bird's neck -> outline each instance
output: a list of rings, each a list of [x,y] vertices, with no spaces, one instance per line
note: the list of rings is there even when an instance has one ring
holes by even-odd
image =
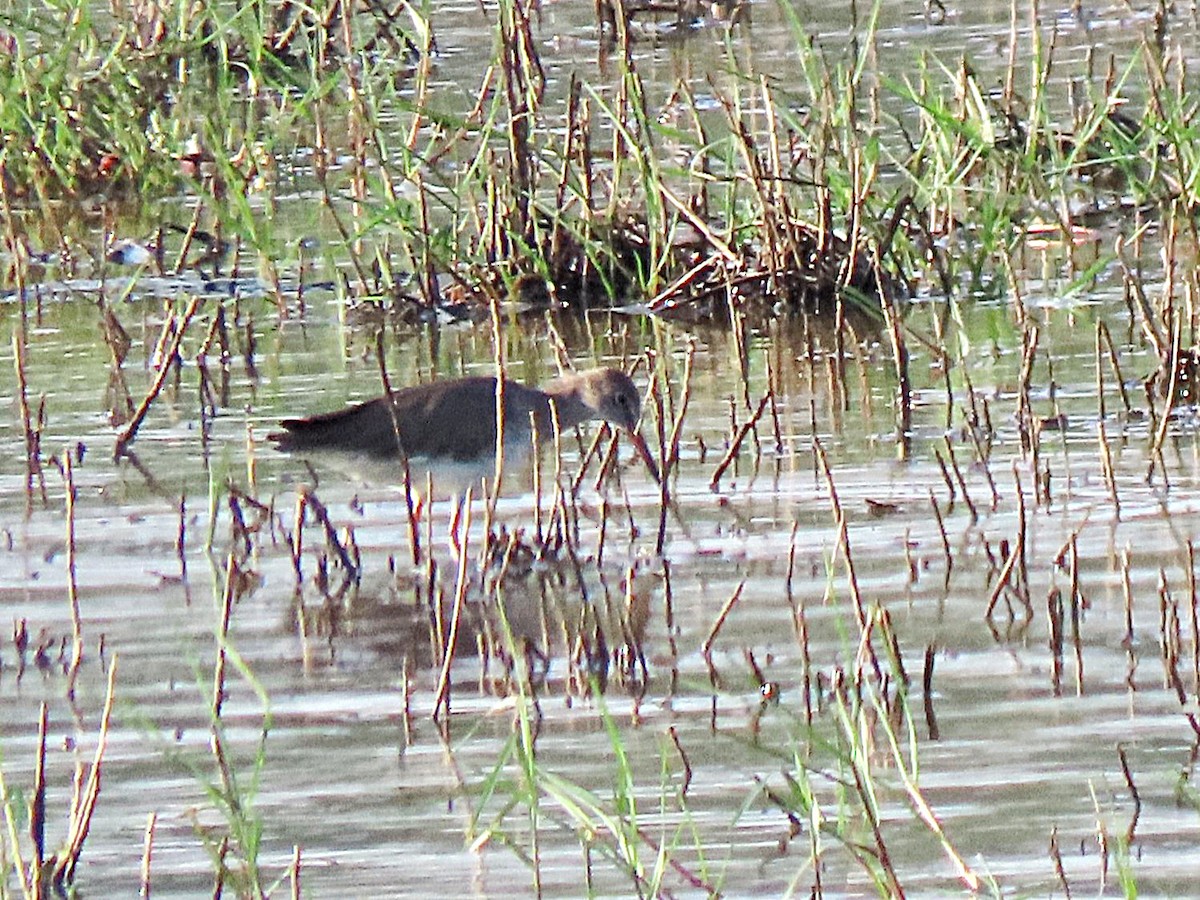
[[[593,411],[583,399],[582,383],[576,375],[566,375],[553,381],[545,387],[545,392],[553,403],[557,417],[559,428],[563,430],[574,428],[593,417]],[[548,424],[552,427],[553,419],[548,419]]]

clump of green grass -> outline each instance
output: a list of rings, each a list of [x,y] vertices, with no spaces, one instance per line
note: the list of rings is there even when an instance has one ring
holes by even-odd
[[[28,793],[8,784],[0,769],[0,806],[5,826],[0,838],[0,894],[7,896],[5,888],[11,872],[19,886],[20,896],[29,900],[52,895],[66,897],[75,896],[77,891],[76,874],[100,796],[103,769],[115,692],[117,661],[115,656],[109,665],[106,696],[100,719],[94,756],[90,765],[79,756],[76,765],[76,786],[69,812],[66,833],[59,848],[52,851],[48,847],[46,744],[49,715],[47,704],[42,703],[38,735],[38,753],[33,784]],[[22,831],[27,833],[28,841],[23,840]]]
[[[682,862],[677,851],[695,834],[687,812],[687,804],[664,759],[661,784],[651,793],[652,817],[682,816],[680,824],[650,827],[638,813],[648,789],[639,785],[621,729],[609,714],[596,684],[597,707],[612,758],[610,789],[596,790],[540,761],[536,747],[539,714],[534,698],[524,693],[517,703],[512,733],[498,755],[494,767],[473,790],[477,804],[466,834],[473,848],[493,844],[509,848],[529,864],[535,894],[541,892],[539,837],[550,826],[573,832],[585,857],[584,874],[588,892],[594,891],[595,859],[605,860],[637,896],[659,896],[676,880],[687,888],[715,896],[719,891],[710,878],[702,846],[694,845],[699,863]]]
[[[2,20],[9,51],[0,58],[0,88],[7,99],[0,116],[7,139],[3,151],[5,186],[10,196],[45,201],[64,196],[86,196],[103,190],[114,194],[144,189],[150,197],[170,191],[179,178],[179,159],[185,155],[184,144],[199,122],[181,122],[172,130],[170,119],[176,103],[170,95],[179,85],[175,65],[183,61],[186,35],[165,32],[166,23],[160,20],[125,23],[99,20],[93,5],[79,1],[49,10],[10,11]]]

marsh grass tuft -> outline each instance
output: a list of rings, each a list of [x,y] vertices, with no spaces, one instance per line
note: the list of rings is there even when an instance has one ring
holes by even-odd
[[[0,846],[0,859],[7,884],[10,870],[15,875],[22,895],[27,900],[49,896],[73,896],[77,890],[76,873],[100,797],[102,777],[115,694],[117,659],[115,655],[109,664],[106,694],[99,721],[95,752],[90,765],[85,762],[78,748],[71,805],[69,809],[66,834],[59,850],[47,853],[47,736],[49,713],[47,704],[42,702],[38,730],[38,749],[33,786],[28,798],[18,789],[10,788],[0,770],[0,798],[6,828]],[[27,828],[30,847],[24,851],[21,828]]]

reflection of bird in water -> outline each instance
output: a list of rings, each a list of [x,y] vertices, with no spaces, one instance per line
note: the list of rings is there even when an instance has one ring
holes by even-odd
[[[587,692],[594,677],[603,689],[609,678],[644,680],[648,676],[643,647],[653,599],[662,581],[652,572],[629,573],[610,595],[601,581],[589,578],[586,596],[580,587],[575,561],[543,561],[534,567],[530,549],[528,561],[513,567],[492,600],[470,599],[462,605],[454,656],[463,661],[482,653],[483,669],[496,679],[511,677],[514,664],[538,681],[551,677],[570,679],[573,692]],[[305,619],[300,629],[307,639],[306,660],[311,664],[327,653],[345,663],[358,656],[363,667],[373,667],[376,660],[386,661],[393,669],[426,670],[440,665],[441,646],[451,632],[450,621],[454,613],[453,598],[443,595],[432,607],[413,598],[391,574],[379,573],[356,586],[344,602],[308,604],[296,612]]]

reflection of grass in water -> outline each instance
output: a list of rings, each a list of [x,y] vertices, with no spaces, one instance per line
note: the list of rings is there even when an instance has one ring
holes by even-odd
[[[781,857],[787,857],[792,840],[807,834],[808,852],[791,877],[789,892],[810,880],[817,891],[838,850],[862,870],[881,897],[899,896],[906,888],[889,855],[887,833],[898,829],[893,815],[885,822],[881,809],[885,797],[899,790],[907,799],[912,818],[935,837],[962,884],[973,892],[999,896],[999,885],[976,874],[958,854],[920,788],[917,728],[909,708],[907,680],[886,615],[877,608],[854,672],[837,670],[811,725],[782,713],[787,736],[763,737],[757,723],[763,714],[780,708],[766,700],[755,720],[753,741],[734,737],[743,751],[785,764],[779,778],[756,777],[757,788],[744,797],[737,819],[759,804],[780,811],[792,827],[780,846]],[[607,738],[611,792],[598,790],[554,769],[539,759],[536,745],[542,719],[533,684],[518,676],[515,685],[513,730],[491,769],[471,791],[477,802],[466,834],[474,850],[494,842],[512,851],[531,868],[535,892],[541,892],[541,837],[552,827],[573,833],[585,855],[588,890],[594,890],[593,854],[606,859],[640,896],[656,896],[674,881],[712,893],[719,889],[706,856],[723,841],[709,835],[691,813],[686,795],[691,769],[685,754],[682,759],[687,773],[683,789],[672,775],[667,743],[663,744],[661,781],[657,789],[640,787],[622,730],[609,713],[597,682],[593,681],[592,701]],[[676,819],[675,824],[646,826],[638,814],[649,792],[655,821]],[[681,861],[676,853],[689,846],[697,861]],[[885,660],[875,657],[874,641],[888,648]],[[523,828],[512,817],[526,819]]]
[[[234,603],[250,583],[233,552],[226,559],[224,576],[213,562],[216,656],[212,674],[205,673],[199,659],[193,659],[198,696],[206,701],[209,736],[208,753],[202,757],[180,748],[177,738],[168,738],[149,712],[134,710],[130,715],[147,737],[157,743],[164,760],[193,779],[207,801],[207,808],[190,807],[187,813],[192,822],[193,833],[210,859],[216,890],[231,890],[239,897],[267,897],[277,890],[285,880],[299,878],[295,868],[269,883],[260,863],[264,822],[255,805],[267,759],[266,744],[273,722],[268,693],[248,664],[228,640],[229,621]],[[243,756],[230,738],[223,715],[224,702],[228,694],[227,672],[230,665],[258,698],[263,709],[259,737],[249,758]],[[152,815],[147,838],[146,867],[151,857],[156,813]],[[220,824],[214,824],[208,813],[214,813]],[[150,871],[142,873],[149,883]]]
[[[612,757],[612,786],[608,797],[539,762],[535,742],[541,714],[535,699],[522,688],[516,698],[513,733],[501,749],[491,772],[472,788],[477,804],[466,833],[473,850],[495,843],[510,849],[531,868],[535,892],[541,894],[540,835],[550,826],[573,832],[585,857],[583,876],[589,894],[594,891],[593,856],[604,858],[629,882],[629,890],[639,896],[660,896],[668,880],[681,880],[689,889],[717,892],[708,872],[700,833],[689,815],[686,799],[675,789],[664,752],[661,783],[652,818],[680,815],[683,819],[676,827],[656,828],[657,836],[639,819],[638,786],[622,732],[606,708],[597,683],[594,698]],[[686,864],[675,858],[675,851],[690,835],[699,862]],[[526,829],[514,828],[508,818],[523,814],[527,821]]]
[[[242,596],[253,591],[258,582],[244,518],[237,510],[234,490],[230,487],[229,498],[231,507],[229,545],[222,576],[213,556],[211,538],[217,516],[217,504],[210,505],[208,555],[213,562],[212,581],[217,621],[215,630],[216,654],[210,698],[210,746],[216,777],[205,777],[200,770],[192,771],[212,805],[225,821],[223,832],[210,832],[196,824],[196,831],[212,860],[217,884],[229,883],[241,896],[264,897],[279,887],[285,876],[269,887],[264,881],[259,861],[263,829],[261,818],[253,809],[266,759],[266,743],[273,721],[267,691],[242,657],[229,642],[229,630],[234,605]],[[234,749],[228,738],[222,714],[227,693],[227,672],[230,664],[259,699],[263,710],[261,730],[247,779],[234,756]],[[238,865],[230,866],[228,859],[231,852]]]
[[[688,877],[693,887],[704,887],[703,882],[670,858],[674,839],[656,845],[640,824],[633,763],[625,750],[623,736],[604,705],[599,681],[593,677],[591,686],[613,758],[611,799],[553,770],[539,760],[536,745],[543,717],[529,674],[516,672],[510,682],[513,693],[514,717],[512,734],[499,752],[491,772],[472,788],[477,804],[467,828],[467,838],[475,850],[494,842],[511,850],[531,868],[534,894],[542,894],[540,837],[548,824],[575,832],[586,860],[583,875],[588,892],[592,893],[592,856],[595,852],[610,862],[629,882],[631,892],[639,896],[658,896],[669,866]],[[514,660],[523,657],[516,649],[523,643],[514,636],[501,598],[496,605],[501,631]],[[664,770],[660,812],[670,805],[670,785]],[[528,823],[526,829],[514,829],[508,820],[511,815],[523,815]],[[647,849],[654,851],[651,859],[644,856]]]
[[[918,738],[901,667],[893,668],[888,683],[898,685],[893,691],[881,684],[862,666],[852,673],[837,670],[817,718],[810,726],[797,719],[791,722],[792,737],[787,744],[771,750],[790,763],[781,776],[783,788],[774,786],[771,779],[758,779],[758,791],[748,800],[744,810],[757,800],[784,813],[792,824],[792,840],[807,831],[808,857],[791,882],[794,890],[806,877],[819,886],[833,849],[840,849],[863,871],[881,897],[900,896],[906,889],[889,853],[887,833],[897,828],[893,815],[884,820],[881,801],[901,789],[908,800],[912,821],[920,822],[939,842],[960,883],[975,895],[982,891],[999,897],[999,884],[979,876],[958,854],[919,786]]]
[[[207,760],[184,753],[170,742],[161,742],[165,758],[192,778],[207,800],[208,809],[189,809],[194,835],[210,858],[214,882],[242,897],[267,897],[279,884],[267,881],[259,857],[262,848],[263,820],[255,807],[266,762],[266,742],[271,726],[271,717],[262,688],[244,662],[227,646],[226,651],[239,671],[264,702],[264,714],[260,735],[251,758],[239,758],[219,714],[210,714],[210,752]],[[220,824],[214,824],[206,812],[215,813]],[[203,679],[197,685],[203,691]]]
[[[880,896],[898,896],[905,890],[890,859],[880,811],[881,771],[890,771],[908,797],[914,817],[935,835],[964,885],[977,893],[983,883],[957,854],[918,785],[917,734],[907,701],[907,677],[886,612],[872,609],[857,654],[848,643],[847,653],[859,660],[852,673],[836,671],[832,689],[810,725],[793,721],[790,738],[777,745],[761,737],[758,721],[774,705],[766,698],[752,726],[756,738],[743,749],[791,765],[782,775],[786,788],[779,791],[762,778],[740,807],[743,814],[759,801],[779,810],[792,824],[790,839],[809,829],[809,854],[794,876],[791,891],[810,875],[818,887],[830,853],[826,840],[845,851],[869,877]],[[603,794],[539,761],[536,744],[542,720],[534,682],[518,671],[508,684],[515,689],[513,731],[488,774],[473,789],[477,803],[466,833],[473,849],[495,842],[510,849],[532,869],[535,892],[541,893],[540,836],[549,824],[573,832],[585,854],[588,891],[594,890],[592,860],[598,851],[640,896],[658,896],[668,880],[682,879],[688,888],[716,892],[703,848],[717,845],[691,815],[686,795],[692,769],[676,735],[673,739],[686,771],[682,789],[672,780],[666,742],[663,746],[661,780],[654,803],[656,819],[680,818],[677,825],[662,826],[657,838],[639,821],[639,790],[625,735],[608,712],[598,679],[591,680],[591,696],[611,750],[611,797]],[[511,660],[522,657],[500,597],[496,607]],[[689,838],[693,841],[698,863],[683,863],[674,853]],[[814,775],[833,783],[833,807],[814,784]],[[526,828],[513,828],[510,816],[525,816]],[[719,689],[711,660],[705,652],[714,691]],[[733,604],[728,602],[716,620],[719,626]],[[882,659],[877,655],[876,642],[885,648]],[[763,677],[751,659],[755,676]]]

